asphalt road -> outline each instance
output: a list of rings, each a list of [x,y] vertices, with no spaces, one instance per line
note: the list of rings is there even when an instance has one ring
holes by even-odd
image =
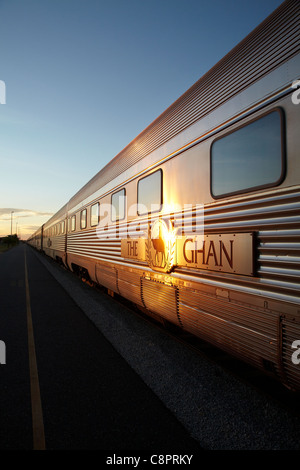
[[[22,244],[0,255],[0,339],[5,345],[6,354],[5,363],[0,365],[0,450],[65,449],[91,449],[102,450],[111,454],[129,452],[133,455],[140,451],[152,453],[197,454],[201,449],[182,425],[147,386],[89,319],[39,260],[31,248]]]

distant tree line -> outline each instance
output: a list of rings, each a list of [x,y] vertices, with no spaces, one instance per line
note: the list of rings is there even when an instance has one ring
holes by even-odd
[[[1,243],[7,245],[9,247],[16,245],[19,243],[19,239],[17,235],[15,234],[13,235],[9,235],[1,239]]]

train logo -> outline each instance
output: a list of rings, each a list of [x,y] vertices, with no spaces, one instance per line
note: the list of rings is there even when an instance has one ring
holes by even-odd
[[[174,266],[176,249],[176,239],[174,229],[172,223],[163,219],[156,219],[152,225],[148,227],[148,239],[146,242],[146,255],[149,266],[155,271],[170,272]]]

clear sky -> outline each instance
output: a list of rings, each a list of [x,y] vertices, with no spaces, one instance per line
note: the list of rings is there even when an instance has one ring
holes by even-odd
[[[0,0],[0,232],[0,236],[11,233],[11,212],[13,211],[13,232],[26,238],[62,206],[107,163],[229,51],[281,4],[281,0],[50,0]]]

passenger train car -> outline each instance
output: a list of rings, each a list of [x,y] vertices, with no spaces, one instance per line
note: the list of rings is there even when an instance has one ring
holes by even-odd
[[[300,1],[287,0],[139,135],[73,197],[29,239],[29,243],[74,271],[128,299],[144,309],[213,344],[266,372],[271,373],[293,390],[300,390],[300,307],[299,302],[300,210],[300,124],[299,120],[300,110]]]

